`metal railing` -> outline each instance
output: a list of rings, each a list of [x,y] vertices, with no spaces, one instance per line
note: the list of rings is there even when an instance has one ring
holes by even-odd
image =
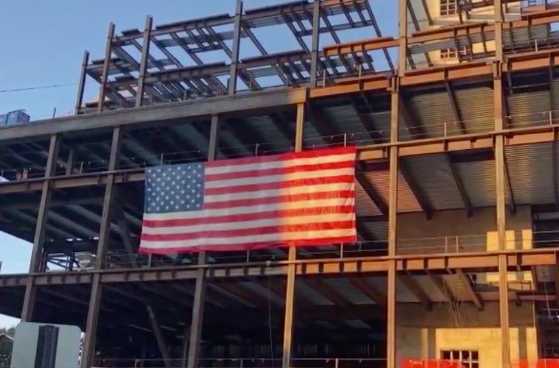
[[[323,358],[292,358],[290,367],[311,368],[384,368],[387,359],[381,358],[348,358],[327,357]],[[199,368],[281,368],[282,363],[281,359],[269,358],[204,358],[199,360]],[[180,359],[171,359],[167,360],[157,359],[98,359],[92,368],[148,368],[163,367],[182,368],[187,366],[187,361]]]

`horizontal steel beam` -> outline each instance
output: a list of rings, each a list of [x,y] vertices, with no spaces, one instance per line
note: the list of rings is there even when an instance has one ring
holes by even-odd
[[[367,257],[295,260],[297,275],[329,275],[386,273],[391,261],[396,261],[398,271],[409,273],[416,272],[423,274],[427,271],[446,273],[450,270],[460,269],[464,271],[489,272],[498,270],[498,255],[505,254],[508,259],[508,266],[511,270],[528,269],[537,266],[556,265],[558,260],[559,247],[523,250],[511,250],[495,252],[481,252],[458,254],[429,254],[386,257]],[[271,263],[243,263],[166,267],[146,269],[128,269],[72,272],[40,273],[29,275],[0,275],[0,287],[24,287],[29,277],[33,278],[36,285],[90,284],[95,273],[101,273],[101,283],[116,283],[185,280],[194,280],[200,267],[207,269],[208,280],[231,278],[239,278],[286,275],[290,260]]]

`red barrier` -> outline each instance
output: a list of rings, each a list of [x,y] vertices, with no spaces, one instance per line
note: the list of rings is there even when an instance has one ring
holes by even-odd
[[[540,359],[536,361],[521,360],[513,363],[513,368],[559,368],[559,359]]]
[[[459,362],[455,361],[444,360],[434,359],[421,360],[411,359],[404,359],[401,363],[400,368],[462,368],[462,366]]]

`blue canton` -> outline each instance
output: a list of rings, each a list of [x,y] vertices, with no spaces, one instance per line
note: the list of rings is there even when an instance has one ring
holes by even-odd
[[[146,168],[145,175],[145,194],[144,209],[145,213],[166,213],[199,210],[203,207],[204,181],[204,163],[193,163],[191,164],[170,165]]]

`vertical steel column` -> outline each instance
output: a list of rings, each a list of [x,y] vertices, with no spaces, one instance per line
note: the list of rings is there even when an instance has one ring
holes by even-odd
[[[151,33],[153,25],[153,19],[150,15],[146,17],[144,32],[143,36],[144,38],[144,42],[142,47],[142,51],[137,90],[136,93],[136,99],[135,106],[138,107],[143,105],[145,85],[145,80],[147,71],[149,67],[149,55],[150,49]]]
[[[75,104],[74,115],[79,115],[83,101],[85,86],[87,74],[87,67],[89,63],[89,52],[85,50],[83,57],[80,75],[80,79],[79,79],[76,99]]]
[[[405,74],[407,62],[408,29],[407,12],[407,4],[408,0],[399,0],[399,20],[400,18],[399,27],[399,37],[400,35],[399,44],[399,65],[398,72],[401,77]]]
[[[285,301],[284,322],[283,348],[282,363],[282,368],[289,368],[291,362],[292,340],[294,314],[295,292],[296,264],[294,263],[296,260],[296,247],[290,245],[288,253],[288,264]],[[303,139],[306,103],[299,103],[297,106],[296,125],[295,136],[295,151],[299,152],[303,150]]]
[[[106,253],[110,239],[111,216],[113,211],[112,206],[115,188],[115,176],[114,172],[118,166],[121,142],[122,136],[121,127],[115,127],[113,130],[111,148],[108,169],[109,173],[107,177],[107,180],[103,202],[102,218],[101,220],[97,253],[97,264],[100,269],[104,267]]]
[[[494,0],[495,18],[495,35],[496,57],[493,74],[494,80],[494,108],[495,130],[499,132],[503,130],[504,126],[504,100],[502,76],[502,66],[504,61],[503,40],[503,17],[502,0]],[[506,238],[506,183],[504,141],[504,137],[501,133],[495,136],[495,145],[496,187],[496,215],[497,235],[499,250],[507,249]],[[507,260],[506,255],[499,255],[499,308],[501,335],[501,339],[502,367],[507,368],[511,366],[510,354],[509,317],[509,306],[507,270]]]
[[[313,6],[312,36],[311,55],[311,62],[310,85],[311,88],[315,88],[317,85],[318,74],[319,51],[320,24],[320,0],[315,0]]]
[[[114,37],[115,29],[115,24],[111,22],[109,26],[106,43],[105,56],[102,73],[100,84],[100,90],[98,100],[98,112],[102,112],[104,109],[104,105],[106,94],[107,87],[107,83],[109,75],[111,61],[112,49],[112,42]]]
[[[389,203],[388,226],[388,255],[393,258],[397,253],[397,229],[398,189],[399,155],[398,146],[394,145],[398,141],[399,137],[400,98],[399,91],[399,77],[392,78],[391,95],[390,140],[393,145],[390,147],[389,164]],[[396,368],[396,276],[397,278],[395,261],[390,261],[387,278],[387,368]]]
[[[190,339],[186,342],[186,335],[184,343],[189,344],[188,349],[187,368],[194,368],[198,367],[200,348],[200,344],[202,333],[207,282],[206,281],[206,268],[200,267],[196,276],[194,298],[193,302],[190,332]],[[219,115],[212,115],[211,120],[208,153],[208,161],[215,161],[218,142],[219,120]],[[198,255],[198,265],[203,266],[206,262],[206,254],[203,252]]]
[[[100,281],[100,273],[94,273],[89,303],[84,340],[83,351],[81,361],[81,368],[91,368],[94,364],[98,319],[103,292],[102,287],[103,287]]]
[[[156,338],[156,342],[157,344],[166,368],[171,368],[171,357],[161,329],[159,321],[153,309],[150,305],[146,305],[146,308],[152,329]]]
[[[113,130],[108,169],[110,173],[107,178],[107,181],[103,203],[103,207],[98,245],[96,257],[96,270],[103,269],[106,250],[110,239],[110,229],[115,175],[113,172],[117,169],[119,160],[121,137],[121,128],[116,126]],[[99,273],[95,273],[92,284],[84,340],[84,347],[82,357],[81,368],[90,368],[94,362],[98,321],[103,292],[103,288]]]
[[[237,88],[238,66],[239,63],[240,44],[242,29],[242,20],[243,4],[242,0],[237,0],[236,7],[235,16],[233,37],[232,52],[230,70],[230,74],[228,90],[229,95],[235,95]]]
[[[51,196],[51,177],[55,175],[56,163],[58,157],[59,143],[59,137],[56,135],[51,135],[49,143],[49,150],[44,179],[42,187],[41,197],[38,211],[31,257],[29,269],[30,274],[41,271],[43,245],[45,236],[48,214],[48,208]],[[32,321],[33,315],[37,290],[34,284],[33,276],[29,274],[26,287],[21,317],[22,321]]]

